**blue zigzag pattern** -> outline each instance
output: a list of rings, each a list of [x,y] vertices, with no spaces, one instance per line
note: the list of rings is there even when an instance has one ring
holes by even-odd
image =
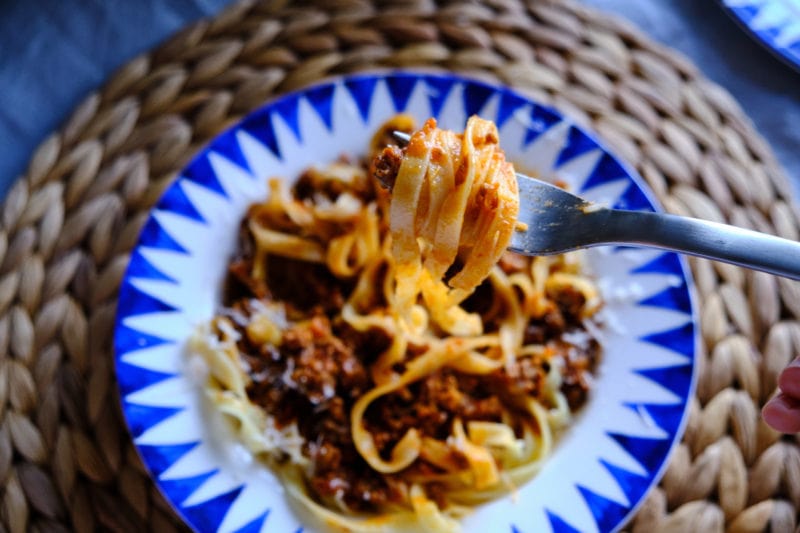
[[[164,195],[156,208],[199,222],[208,223],[180,186],[182,181],[192,182],[227,199],[227,195],[209,160],[210,153],[220,154],[252,176],[253,172],[237,140],[236,131],[245,131],[264,145],[278,159],[284,158],[275,128],[276,116],[285,124],[300,143],[304,140],[299,109],[304,101],[331,132],[335,131],[333,100],[339,89],[345,91],[355,104],[359,119],[366,123],[370,121],[374,93],[380,84],[384,82],[395,111],[404,111],[419,84],[423,84],[432,115],[438,117],[457,86],[461,86],[461,104],[467,116],[480,112],[495,96],[497,110],[495,120],[500,127],[527,108],[523,145],[532,143],[563,118],[552,110],[529,101],[510,91],[449,76],[398,73],[384,76],[362,75],[324,84],[281,98],[248,116],[236,127],[221,135],[186,167],[177,181]],[[175,282],[147,261],[140,250],[146,248],[189,254],[152,216],[144,226],[121,287],[115,339],[117,374],[126,420],[134,438],[181,412],[182,408],[137,405],[126,400],[127,395],[175,376],[138,367],[120,360],[128,353],[169,342],[134,330],[124,324],[124,318],[151,313],[175,311],[172,307],[136,289],[130,282],[134,279],[151,279]],[[160,446],[138,445],[139,452],[167,497],[192,526],[201,531],[215,531],[244,489],[244,485],[229,490],[203,503],[187,507],[180,504],[216,474],[215,469],[183,479],[161,480],[159,475],[201,443],[192,441]],[[633,503],[638,502],[655,480],[673,443],[672,439],[646,439],[615,433],[609,435],[647,470],[647,476],[637,475],[608,462],[601,463]],[[674,405],[630,404],[631,409],[645,410],[656,424],[674,438],[682,424],[686,400],[691,392],[693,363],[681,366],[641,370],[640,375],[668,389],[684,401]],[[578,489],[601,531],[612,531],[634,509],[614,502],[578,483]],[[680,328],[645,336],[641,340],[693,358],[696,331],[692,322]],[[686,281],[642,300],[639,305],[669,309],[691,314],[691,302]],[[584,185],[586,189],[629,176],[629,172],[613,157],[604,152]],[[596,141],[576,127],[570,127],[567,140],[556,159],[556,167],[598,147]],[[685,275],[683,264],[674,254],[666,253],[632,271],[632,275],[649,273],[673,275],[683,280]],[[653,206],[641,189],[632,182],[619,199],[616,207],[653,210]],[[544,510],[553,532],[578,531],[567,519],[550,510]],[[239,528],[240,532],[261,531],[270,518],[271,508],[263,512]],[[516,525],[508,524],[513,533],[520,531]]]
[[[789,40],[784,43],[785,35],[791,33],[790,26],[796,27],[800,25],[800,15],[797,10],[782,0],[752,0],[748,3],[743,3],[739,1],[723,0],[728,12],[753,36],[766,48],[785,62],[800,71],[800,37],[796,34]],[[778,17],[772,26],[758,28],[755,21],[767,10],[782,11],[784,15]]]

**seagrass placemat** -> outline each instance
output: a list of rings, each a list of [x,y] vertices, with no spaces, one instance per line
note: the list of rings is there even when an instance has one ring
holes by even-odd
[[[97,92],[88,96],[65,125],[37,148],[26,174],[11,188],[0,213],[0,529],[9,531],[62,530],[172,531],[184,528],[145,473],[123,424],[113,376],[111,342],[117,292],[132,247],[148,211],[183,163],[216,133],[272,96],[330,75],[380,67],[423,66],[457,72],[506,84],[554,106],[594,131],[646,179],[668,211],[736,224],[798,240],[798,210],[790,201],[790,187],[767,146],[729,94],[703,77],[687,59],[653,42],[629,24],[572,2],[501,0],[474,2],[323,0],[313,3],[238,2],[215,18],[191,26],[153,52],[134,59]],[[800,449],[797,438],[776,434],[760,421],[759,408],[775,389],[776,376],[800,348],[800,284],[703,260],[691,260],[698,291],[702,338],[698,386],[685,436],[658,489],[654,490],[628,529],[635,531],[794,531],[800,507]]]

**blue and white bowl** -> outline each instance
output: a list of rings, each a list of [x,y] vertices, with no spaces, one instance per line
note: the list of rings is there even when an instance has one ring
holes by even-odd
[[[292,533],[306,530],[301,516],[294,514],[274,476],[240,447],[219,416],[205,404],[195,371],[185,353],[185,342],[197,325],[210,319],[220,303],[220,290],[228,261],[235,248],[238,227],[248,205],[266,197],[268,176],[295,177],[309,165],[330,162],[342,154],[362,154],[376,128],[394,113],[409,112],[421,120],[434,115],[443,127],[461,130],[472,113],[496,121],[508,159],[544,178],[561,179],[586,198],[622,208],[652,210],[656,205],[642,181],[586,133],[554,111],[504,88],[453,76],[403,72],[349,76],[286,95],[262,107],[216,139],[187,166],[157,204],[144,227],[121,286],[115,336],[116,368],[123,410],[135,445],[156,483],[177,512],[197,531],[222,531]],[[512,496],[481,506],[464,521],[464,530],[521,532],[612,531],[624,524],[662,474],[671,450],[679,442],[694,386],[697,327],[692,300],[692,284],[685,262],[674,253],[614,246],[587,250],[587,262],[606,299],[603,355],[591,399],[558,444],[541,473]]]
[[[722,0],[723,4],[738,21],[758,40],[780,58],[793,67],[800,70],[800,0]]]

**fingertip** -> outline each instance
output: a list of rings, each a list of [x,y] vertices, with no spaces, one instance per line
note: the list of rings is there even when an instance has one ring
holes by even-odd
[[[781,373],[778,380],[778,385],[782,392],[796,399],[800,399],[800,358],[797,358],[789,364]]]
[[[775,430],[783,433],[790,434],[800,432],[800,400],[795,399],[790,397],[785,394],[779,394],[766,403],[762,410],[762,415],[766,423]]]

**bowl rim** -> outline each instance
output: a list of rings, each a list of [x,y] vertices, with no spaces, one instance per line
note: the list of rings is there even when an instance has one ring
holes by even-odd
[[[478,85],[496,92],[506,92],[558,118],[584,135],[598,148],[613,159],[624,171],[625,177],[632,182],[645,197],[653,210],[664,212],[663,208],[654,191],[632,166],[600,140],[596,132],[556,107],[543,103],[520,90],[498,82],[491,82],[478,77],[431,67],[415,67],[411,68],[375,68],[351,73],[326,76],[300,88],[274,95],[213,135],[207,142],[197,148],[193,156],[184,163],[176,173],[176,177],[149,208],[145,225],[153,219],[153,214],[162,204],[166,195],[184,179],[182,172],[212,151],[220,137],[236,131],[255,115],[269,112],[281,101],[299,97],[311,91],[328,86],[335,86],[347,80],[374,78],[380,80],[395,76],[406,76],[423,80],[428,77],[453,80],[457,83]],[[682,402],[683,413],[671,439],[669,448],[662,458],[659,468],[654,472],[647,488],[635,503],[611,531],[617,531],[626,525],[644,503],[649,492],[655,488],[663,477],[673,453],[681,442],[689,420],[691,402],[696,394],[698,375],[698,359],[701,355],[701,334],[699,322],[697,289],[686,256],[673,252],[664,252],[676,256],[680,266],[680,273],[688,296],[690,313],[688,322],[692,325],[693,340],[691,358],[691,376],[686,395]],[[168,504],[187,526],[198,532],[197,527],[162,485],[133,435],[133,430],[125,403],[125,396],[131,392],[124,393],[119,380],[119,367],[121,356],[134,350],[120,351],[118,344],[118,334],[123,321],[128,315],[120,313],[118,304],[113,325],[112,348],[115,385],[120,409],[128,436],[140,460],[148,475]],[[129,262],[120,281],[118,303],[129,297],[131,273]],[[140,231],[131,253],[142,247],[142,235]]]

